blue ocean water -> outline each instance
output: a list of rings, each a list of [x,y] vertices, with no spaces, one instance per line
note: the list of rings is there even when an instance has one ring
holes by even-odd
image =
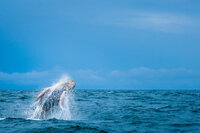
[[[39,91],[23,90],[0,90],[0,133],[13,132],[20,132],[24,133],[35,132],[75,132],[80,133],[84,132],[89,133],[104,133],[108,132],[111,133],[115,132],[119,133],[128,132],[132,133],[133,132],[165,132],[191,132],[196,133],[200,132],[200,90],[134,90],[130,91],[126,90],[77,90],[73,91],[73,107],[71,107],[71,120],[55,119],[39,120],[29,119],[33,112],[32,106],[37,95],[38,95]]]

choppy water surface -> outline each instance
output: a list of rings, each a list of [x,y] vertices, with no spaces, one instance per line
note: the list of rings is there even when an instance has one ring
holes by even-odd
[[[191,91],[179,90],[181,91],[171,90],[163,91],[159,90],[140,90],[127,91],[95,90],[75,90],[72,95],[73,99],[71,104],[69,104],[70,108],[70,119],[59,119],[37,120],[30,119],[33,113],[33,105],[35,98],[40,91],[20,90],[21,91],[10,90],[0,90],[0,132],[61,132],[103,132],[163,132],[200,132],[200,91],[195,90]]]

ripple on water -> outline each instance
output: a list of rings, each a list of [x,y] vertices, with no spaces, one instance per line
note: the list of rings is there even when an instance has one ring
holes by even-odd
[[[117,91],[85,90],[87,91],[77,90],[74,94],[74,101],[77,108],[71,111],[78,113],[73,116],[78,119],[69,121],[56,119],[42,120],[34,120],[28,119],[32,111],[30,107],[39,91],[28,91],[0,91],[0,132],[75,132],[103,132],[144,132],[200,132],[200,91],[179,91],[175,90],[157,91],[143,91],[139,90],[129,91]],[[29,112],[26,115],[25,112]]]

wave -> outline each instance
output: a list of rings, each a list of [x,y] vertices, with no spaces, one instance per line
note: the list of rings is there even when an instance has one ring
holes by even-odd
[[[0,120],[3,120],[7,118],[5,118],[0,118]]]
[[[28,118],[16,118],[12,117],[9,117],[5,118],[0,118],[0,121],[7,120],[17,120],[30,121],[66,121],[68,120],[54,118],[46,119],[42,119]],[[74,119],[74,121],[75,121],[75,120]]]
[[[20,118],[15,118],[9,117],[7,118],[0,118],[1,122],[0,127],[0,131],[3,132],[43,132],[83,132],[95,132],[102,133],[106,133],[108,132],[104,130],[98,127],[98,126],[87,124],[85,122],[81,121],[74,121],[62,120],[53,118],[53,119],[44,120]]]

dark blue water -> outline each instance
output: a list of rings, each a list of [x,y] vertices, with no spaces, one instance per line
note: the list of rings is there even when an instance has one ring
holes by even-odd
[[[200,91],[195,90],[191,91],[181,90],[180,91],[172,90],[163,91],[159,90],[145,90],[141,91],[137,90],[131,91],[119,91],[97,90],[76,90],[74,93],[74,101],[76,105],[76,109],[72,107],[72,120],[61,120],[57,119],[41,120],[35,120],[27,119],[32,115],[31,106],[34,102],[35,98],[39,92],[37,91],[24,91],[2,90],[0,93],[0,133],[9,132],[75,132],[87,132],[96,133],[103,132],[101,133],[110,132],[160,132],[193,132],[197,133],[200,132]]]

